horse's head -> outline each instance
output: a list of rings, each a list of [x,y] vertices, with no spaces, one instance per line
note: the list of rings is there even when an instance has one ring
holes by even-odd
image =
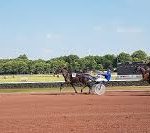
[[[139,70],[141,72],[143,79],[144,80],[149,82],[150,84],[150,70],[148,68],[146,69],[142,67],[140,67]]]
[[[60,69],[56,69],[55,71],[54,69],[54,74],[56,75],[61,73]]]
[[[70,75],[71,75],[67,68],[66,67],[62,67],[60,68],[59,68],[55,70],[55,74],[62,74],[65,80],[65,81],[69,82],[70,80]]]
[[[147,65],[150,69],[150,61],[148,64],[147,62]]]
[[[67,71],[67,69],[65,68],[60,67],[56,69],[55,68],[54,74],[61,74],[65,71]]]
[[[139,66],[135,68],[135,72],[141,74],[142,74],[143,79],[146,77],[144,76],[148,77],[146,76],[147,72],[144,67],[140,66]]]

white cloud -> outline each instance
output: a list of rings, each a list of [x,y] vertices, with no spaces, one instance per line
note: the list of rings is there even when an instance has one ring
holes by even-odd
[[[94,31],[101,31],[102,30],[102,26],[96,26],[92,29],[94,29]]]
[[[52,52],[52,49],[48,48],[44,48],[42,49],[43,53],[48,54]]]
[[[51,39],[52,38],[52,34],[48,33],[46,36],[47,39]]]
[[[138,28],[130,27],[117,27],[116,30],[116,32],[121,33],[139,33],[143,32],[142,29]]]
[[[46,34],[46,38],[50,40],[50,39],[54,39],[59,40],[57,39],[62,39],[64,37],[60,34],[48,33]]]
[[[139,28],[140,27],[128,26],[121,26],[114,24],[116,25],[107,24],[109,25],[103,25],[103,27],[101,26],[97,26],[93,27],[93,30],[96,31],[110,32],[125,33],[139,33],[143,32],[143,29]]]

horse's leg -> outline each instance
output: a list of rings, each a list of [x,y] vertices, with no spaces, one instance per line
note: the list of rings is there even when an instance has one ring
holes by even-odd
[[[62,83],[61,82],[60,91],[60,93],[64,84]]]
[[[62,89],[63,87],[64,89],[64,85],[69,83],[67,82],[63,82],[65,83],[61,83],[60,88],[60,93]]]
[[[81,93],[82,93],[84,88],[88,86],[87,85],[83,85],[85,86],[81,88]]]
[[[149,73],[149,76],[148,79],[149,77],[148,81],[150,85],[150,71]]]
[[[92,87],[91,86],[87,86],[89,87],[89,94],[91,94]]]
[[[75,93],[77,93],[77,89],[76,91],[74,84],[73,86],[73,83],[70,83],[71,85],[74,89]]]
[[[91,84],[86,85],[89,87],[89,94],[91,94],[92,87]]]
[[[60,93],[62,89],[63,88],[65,83],[61,83],[60,88]]]

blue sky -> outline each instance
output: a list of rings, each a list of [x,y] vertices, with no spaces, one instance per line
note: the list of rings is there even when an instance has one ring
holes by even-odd
[[[83,57],[89,55],[98,55],[102,56],[106,54],[114,54],[116,55],[122,52],[126,52],[130,54],[135,51],[140,49],[145,51],[149,56],[150,52],[150,7],[149,9],[150,1],[148,0],[0,0],[0,58],[13,58],[17,57],[21,54],[25,54],[31,59],[40,59],[38,58],[47,59],[66,55],[75,54],[79,56],[79,57]]]

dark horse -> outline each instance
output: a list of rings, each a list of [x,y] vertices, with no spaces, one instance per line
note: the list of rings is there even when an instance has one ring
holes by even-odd
[[[140,66],[139,65],[136,69],[136,71],[139,71],[142,75],[143,80],[148,81],[150,84],[150,69],[147,69],[147,70],[144,68]]]
[[[91,76],[90,74],[82,73],[73,73],[66,68],[63,68],[56,70],[55,74],[56,73],[61,73],[63,75],[65,82],[61,84],[60,89],[61,92],[63,86],[66,84],[70,84],[74,89],[75,93],[77,93],[77,91],[75,87],[75,85],[79,84],[84,87],[81,89],[81,94],[82,92],[85,87],[89,87],[89,93],[91,92],[92,86],[95,80],[95,77]]]

